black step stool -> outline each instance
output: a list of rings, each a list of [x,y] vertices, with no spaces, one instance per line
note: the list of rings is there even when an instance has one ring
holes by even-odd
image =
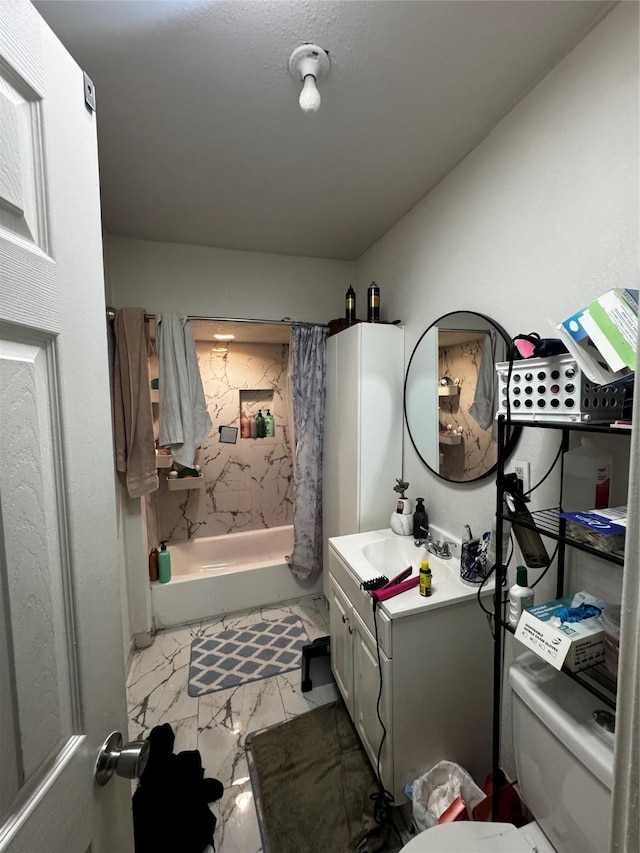
[[[301,692],[309,692],[312,688],[312,680],[310,674],[311,662],[313,659],[330,656],[330,636],[325,636],[318,638],[312,642],[302,647],[302,671]]]

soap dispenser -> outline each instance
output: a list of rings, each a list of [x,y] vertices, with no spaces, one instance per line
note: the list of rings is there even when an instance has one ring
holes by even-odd
[[[424,539],[427,535],[429,531],[428,515],[424,503],[424,498],[418,497],[416,500],[416,508],[413,517],[413,535],[414,539]]]

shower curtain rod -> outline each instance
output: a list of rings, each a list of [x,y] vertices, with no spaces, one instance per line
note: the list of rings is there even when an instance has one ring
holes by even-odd
[[[250,323],[261,323],[289,325],[296,323],[300,325],[327,327],[327,324],[292,320],[289,318],[284,318],[280,320],[272,320],[253,318],[241,318],[219,317],[200,315],[187,315],[187,320],[219,322]],[[116,309],[107,306],[107,318],[111,323],[115,319]],[[148,321],[157,319],[155,314],[145,312],[144,319]]]

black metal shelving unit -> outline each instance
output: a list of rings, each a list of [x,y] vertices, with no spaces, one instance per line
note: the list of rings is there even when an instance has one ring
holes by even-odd
[[[503,414],[498,419],[497,485],[496,494],[496,566],[503,566],[502,541],[504,520],[514,521],[504,513],[505,471],[507,438],[514,427],[525,427],[561,431],[561,473],[562,478],[564,453],[569,449],[569,437],[571,432],[590,432],[629,437],[631,431],[617,428],[607,424],[557,423],[546,423],[535,421],[509,421]],[[557,553],[556,598],[564,595],[565,571],[565,549],[569,547],[591,554],[616,565],[624,566],[624,551],[603,552],[572,536],[567,532],[565,520],[559,516],[560,506],[532,512],[532,523],[518,522],[522,526],[538,531],[542,535],[559,542]],[[502,579],[504,568],[496,576],[494,604],[493,731],[492,766],[493,780],[499,779],[503,646],[503,635],[505,630],[514,634],[513,628],[506,622],[502,597]],[[602,664],[597,664],[575,673],[563,665],[562,672],[588,690],[607,706],[615,709],[615,682]],[[492,805],[492,820],[498,820],[499,804],[499,785],[494,785],[494,795]]]

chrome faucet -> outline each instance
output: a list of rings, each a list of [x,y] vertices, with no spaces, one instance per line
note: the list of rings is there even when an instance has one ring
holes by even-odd
[[[414,540],[415,547],[420,547],[424,546],[429,552],[443,560],[451,559],[452,555],[449,547],[455,543],[445,539],[439,540],[434,540],[429,531],[425,531],[427,537]]]

